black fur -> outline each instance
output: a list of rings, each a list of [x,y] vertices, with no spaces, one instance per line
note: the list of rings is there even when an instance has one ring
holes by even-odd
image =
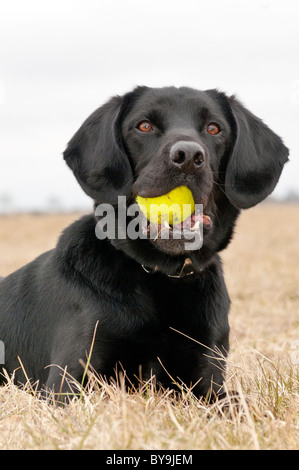
[[[0,282],[0,339],[5,345],[6,371],[15,374],[16,383],[26,381],[18,359],[18,355],[29,378],[47,389],[65,392],[69,390],[66,380],[61,386],[62,368],[80,382],[84,371],[80,359],[86,362],[96,325],[96,336],[90,363],[98,373],[108,378],[115,376],[115,369],[119,363],[133,382],[141,373],[144,380],[155,374],[158,383],[172,387],[171,377],[192,387],[197,396],[221,393],[225,367],[224,360],[229,348],[229,333],[228,314],[230,302],[223,277],[219,252],[229,244],[240,209],[248,208],[260,202],[274,189],[288,155],[288,150],[274,133],[236,99],[216,90],[200,91],[188,88],[155,88],[140,87],[122,97],[115,97],[91,115],[72,138],[63,156],[83,189],[95,202],[116,204],[118,195],[127,196],[130,204],[136,194],[151,197],[161,195],[180,185],[186,185],[191,189],[196,203],[202,203],[213,222],[212,228],[204,232],[204,244],[200,250],[185,252],[180,241],[136,239],[99,240],[95,235],[96,217],[91,214],[74,223],[64,231],[56,247]],[[170,159],[170,150],[178,141],[191,142],[201,146],[204,156],[204,164],[185,171]],[[177,279],[169,277],[181,271],[186,257],[190,258],[194,274]],[[147,118],[154,128],[148,133],[141,133],[136,126]],[[212,136],[206,131],[209,122],[217,122],[222,132]]]

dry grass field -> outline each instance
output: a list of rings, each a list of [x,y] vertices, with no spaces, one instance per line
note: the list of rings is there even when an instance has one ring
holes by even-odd
[[[203,402],[196,399],[186,390],[180,399],[174,400],[170,390],[156,392],[152,383],[143,384],[139,389],[126,394],[124,387],[102,384],[91,375],[94,386],[92,390],[82,390],[80,397],[64,408],[56,408],[36,398],[35,393],[29,386],[21,390],[10,383],[0,389],[0,449],[34,449],[183,450],[205,449],[210,450],[299,449],[299,389],[298,385],[299,349],[299,205],[265,204],[243,213],[239,220],[233,242],[223,254],[225,275],[232,302],[230,315],[231,333],[231,347],[228,363],[227,389],[239,391],[241,405],[237,410],[231,401],[225,408],[221,403],[208,407]],[[54,245],[61,230],[79,215],[66,215],[21,215],[0,217],[0,274],[6,275]]]

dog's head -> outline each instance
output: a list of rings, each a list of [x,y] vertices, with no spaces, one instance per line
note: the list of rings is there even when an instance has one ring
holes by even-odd
[[[202,204],[207,215],[204,233],[212,251],[220,250],[230,238],[234,220],[240,209],[250,208],[267,197],[276,186],[284,164],[288,158],[288,151],[280,138],[236,99],[216,90],[200,91],[188,88],[158,88],[139,87],[122,97],[115,97],[92,114],[84,123],[71,140],[65,152],[64,157],[84,191],[98,203],[109,203],[116,206],[120,195],[127,196],[131,203],[137,195],[144,197],[155,197],[163,195],[179,186],[187,186],[192,192],[195,203]],[[160,252],[178,255],[183,254],[184,249],[180,240],[161,240],[157,238],[154,245]],[[204,239],[203,251],[207,250]]]

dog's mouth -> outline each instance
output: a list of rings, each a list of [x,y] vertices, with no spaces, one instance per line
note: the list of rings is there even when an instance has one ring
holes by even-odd
[[[194,197],[189,188],[184,186],[179,186],[163,196],[156,196],[152,197],[144,196],[136,196],[136,201],[139,207],[141,217],[139,227],[139,231],[141,238],[146,239],[161,251],[171,254],[180,254],[191,251],[198,250],[203,246],[205,237],[212,233],[212,214],[208,198],[197,194]]]
[[[191,215],[181,222],[176,224],[171,224],[165,220],[158,224],[148,220],[146,226],[143,227],[143,236],[150,236],[152,235],[154,239],[160,238],[167,238],[162,235],[168,234],[170,238],[176,238],[172,236],[175,235],[180,235],[177,238],[186,238],[183,236],[188,234],[188,238],[197,233],[211,229],[212,225],[212,220],[210,215],[194,211]]]

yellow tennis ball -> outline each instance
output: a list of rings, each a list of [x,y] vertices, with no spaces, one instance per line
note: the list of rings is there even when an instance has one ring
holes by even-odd
[[[160,224],[166,221],[170,224],[175,225],[187,219],[195,210],[195,204],[192,193],[186,186],[180,186],[166,194],[158,197],[150,198],[144,198],[140,196],[136,196],[136,200],[141,210],[150,222],[157,224]]]

